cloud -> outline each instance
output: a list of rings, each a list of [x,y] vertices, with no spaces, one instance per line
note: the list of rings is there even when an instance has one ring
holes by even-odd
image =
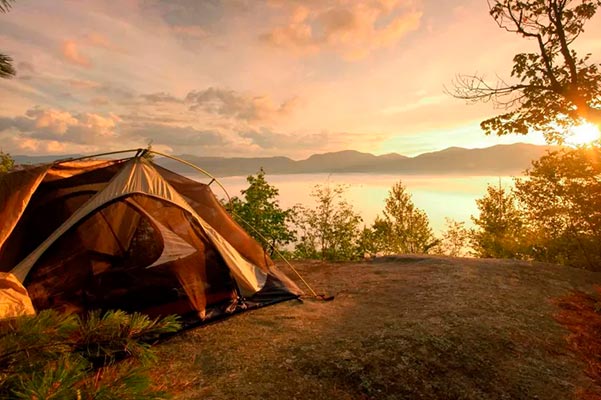
[[[153,143],[166,144],[170,146],[189,146],[193,147],[202,146],[223,146],[226,142],[224,136],[220,133],[214,131],[197,129],[191,126],[176,126],[167,124],[153,123],[148,123],[129,128],[125,128],[128,136],[145,142],[152,141]]]
[[[0,117],[0,132],[14,130],[24,142],[29,139],[45,141],[56,141],[65,143],[84,144],[100,144],[118,136],[115,131],[116,126],[120,119],[111,113],[107,116],[91,113],[84,113],[72,114],[66,111],[54,109],[32,108],[26,112],[24,116],[10,117]]]
[[[84,54],[84,48],[89,51],[93,48],[107,50],[115,52],[123,52],[123,49],[113,43],[105,36],[96,32],[91,32],[81,36],[78,41],[71,39],[65,40],[62,42],[61,51],[64,59],[68,62],[72,64],[87,68],[91,67],[92,63],[88,55]]]
[[[215,129],[199,129],[184,123],[172,123],[117,116],[111,112],[102,114],[85,112],[77,113],[56,109],[36,107],[28,110],[24,115],[12,117],[0,117],[0,140],[11,150],[15,149],[36,152],[55,152],[64,149],[83,149],[93,151],[144,145],[151,141],[162,148],[170,150],[176,148],[180,151],[201,151],[205,149],[221,149],[229,143],[226,134]]]
[[[158,93],[145,94],[140,96],[147,102],[150,103],[181,103],[182,100],[168,93],[162,92],[156,92]]]
[[[184,38],[195,39],[203,39],[208,38],[209,34],[206,30],[199,26],[193,25],[176,25],[171,27],[172,32],[177,35]]]
[[[187,27],[192,26],[207,27],[213,25],[219,24],[224,15],[224,2],[220,0],[205,0],[201,1],[195,0],[147,0],[145,7],[154,9],[168,25],[176,27],[179,26]]]
[[[116,48],[110,41],[107,37],[101,34],[94,32],[85,35],[85,41],[87,45],[95,47],[102,48],[109,50],[116,50]]]
[[[438,105],[446,101],[450,101],[449,96],[445,95],[435,95],[431,96],[424,96],[413,102],[410,102],[406,104],[386,107],[379,111],[383,114],[388,115],[404,113],[416,110],[417,109],[425,107]]]
[[[110,100],[105,96],[95,96],[97,97],[93,97],[90,101],[90,104],[94,106],[105,106],[110,104]]]
[[[186,102],[190,104],[189,108],[191,111],[202,110],[209,113],[239,120],[250,122],[270,120],[278,116],[288,114],[294,109],[296,102],[294,98],[285,101],[279,104],[274,103],[269,96],[250,96],[242,94],[232,90],[210,87],[204,90],[189,92],[185,98]]]
[[[101,83],[89,80],[83,79],[69,79],[65,81],[67,82],[66,83],[73,88],[80,89],[97,89],[101,87],[102,85]]]
[[[25,73],[34,74],[35,72],[35,70],[34,65],[28,62],[22,61],[17,64],[17,69],[19,73]]]
[[[271,3],[288,14],[288,21],[273,28],[259,36],[261,40],[273,46],[292,49],[299,52],[308,53],[329,50],[338,52],[348,59],[355,59],[364,57],[375,49],[392,45],[419,27],[422,14],[414,0],[363,0],[351,2],[340,0],[326,0],[322,2],[301,2],[293,0],[279,0]]]
[[[86,55],[82,54],[76,41],[72,40],[63,41],[61,50],[63,56],[66,61],[72,64],[88,68],[92,65],[90,60]]]
[[[389,135],[379,134],[368,134],[344,132],[331,132],[325,131],[314,133],[279,133],[266,128],[255,130],[249,129],[239,133],[240,137],[247,139],[249,143],[270,154],[278,155],[287,154],[307,155],[316,151],[337,151],[341,149],[374,149],[383,141],[389,138]]]

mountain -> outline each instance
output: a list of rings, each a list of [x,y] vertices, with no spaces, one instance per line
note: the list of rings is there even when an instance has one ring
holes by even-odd
[[[475,175],[512,175],[519,174],[529,167],[532,161],[538,159],[548,151],[558,147],[517,143],[519,144],[500,145],[479,149],[469,149],[454,147],[439,151],[426,153],[413,157],[408,157],[394,153],[377,156],[372,154],[351,150],[310,155],[307,159],[295,161],[287,157],[234,158],[216,157],[201,157],[189,154],[177,156],[196,165],[216,176],[233,176],[255,174],[261,167],[269,174],[334,173],[379,173],[402,174],[452,174]],[[18,156],[14,156],[16,163],[27,164],[41,163],[69,157],[69,156]],[[190,168],[172,159],[157,157],[154,161],[169,169],[180,172],[193,172]]]
[[[261,167],[269,174],[334,173],[378,173],[401,174],[439,174],[488,175],[519,175],[535,160],[557,147],[519,143],[507,145],[499,145],[481,149],[469,149],[454,147],[435,152],[421,154],[415,157],[408,157],[394,153],[378,156],[351,150],[311,155],[308,159],[296,161],[286,157],[254,158],[234,158],[182,156],[185,160],[198,165],[217,176],[231,176],[255,174]],[[170,169],[185,172],[188,168],[173,160],[158,159],[158,163]]]

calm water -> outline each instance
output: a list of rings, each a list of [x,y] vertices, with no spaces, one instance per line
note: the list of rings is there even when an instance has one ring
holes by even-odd
[[[381,214],[389,190],[400,178],[412,197],[415,205],[427,213],[432,227],[438,234],[444,227],[444,218],[448,217],[471,224],[470,215],[476,215],[478,211],[474,199],[481,198],[485,193],[487,184],[499,185],[499,176],[408,176],[369,174],[301,174],[297,175],[266,175],[267,182],[279,189],[281,207],[288,208],[299,203],[309,206],[315,204],[309,193],[316,184],[348,184],[346,199],[363,218],[366,223],[371,223],[377,214]],[[241,190],[248,187],[245,176],[219,178],[231,197],[239,195]],[[507,187],[512,185],[511,177],[500,177],[502,186]],[[213,183],[213,190],[218,197],[225,197],[219,187]],[[191,178],[207,183],[208,179],[196,175],[187,175]]]

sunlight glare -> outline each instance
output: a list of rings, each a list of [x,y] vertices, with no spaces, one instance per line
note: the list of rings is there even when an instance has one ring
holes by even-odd
[[[595,125],[588,123],[583,124],[575,127],[570,130],[570,134],[566,138],[566,143],[573,146],[579,146],[589,144],[600,139],[601,135],[599,128]]]

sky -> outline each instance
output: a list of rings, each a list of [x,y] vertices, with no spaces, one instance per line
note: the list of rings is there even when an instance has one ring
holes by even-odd
[[[9,14],[0,14],[0,51],[13,57],[18,76],[10,80],[0,79],[0,147],[5,153],[35,155],[89,153],[153,146],[157,150],[175,154],[236,157],[285,156],[300,160],[312,154],[350,149],[378,154],[394,153],[411,156],[455,146],[473,148],[516,142],[544,143],[540,136],[484,136],[478,123],[500,112],[490,104],[467,104],[444,93],[458,73],[485,75],[488,79],[508,78],[514,53],[534,49],[533,44],[499,28],[489,15],[486,0],[21,0],[17,0]],[[601,17],[596,15],[577,44],[598,58],[601,54]]]

